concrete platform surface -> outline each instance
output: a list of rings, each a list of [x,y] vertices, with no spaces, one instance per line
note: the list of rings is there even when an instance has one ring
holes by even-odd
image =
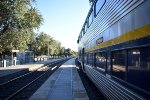
[[[57,59],[52,59],[45,61],[41,61],[33,63],[21,65],[11,66],[4,68],[5,67],[0,67],[0,77],[1,77],[11,74],[15,73],[19,71],[26,70],[32,71],[37,69],[42,66],[52,62],[55,61],[59,60]]]
[[[31,96],[29,100],[89,100],[85,89],[80,78],[76,69],[75,63],[75,59],[71,59],[65,63],[49,77],[45,83]]]

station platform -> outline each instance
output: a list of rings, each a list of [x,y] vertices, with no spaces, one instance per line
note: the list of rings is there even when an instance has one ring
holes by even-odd
[[[19,71],[26,70],[32,71],[37,69],[52,62],[59,60],[60,59],[49,59],[51,60],[44,61],[40,61],[33,63],[25,64],[23,65],[9,66],[5,68],[4,67],[0,67],[0,77],[1,77],[11,74],[15,73]]]
[[[47,80],[29,99],[30,100],[89,100],[85,89],[80,78],[76,69],[75,63],[75,59],[70,59],[56,70]]]

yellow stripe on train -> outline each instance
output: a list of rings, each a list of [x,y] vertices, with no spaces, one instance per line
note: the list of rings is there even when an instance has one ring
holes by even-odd
[[[150,24],[148,24],[144,26],[134,30],[126,33],[120,36],[108,41],[102,43],[98,45],[94,46],[90,48],[88,48],[84,51],[88,52],[98,49],[109,46],[116,44],[123,43],[121,42],[126,42],[132,40],[133,40],[147,36],[149,36],[150,34]]]

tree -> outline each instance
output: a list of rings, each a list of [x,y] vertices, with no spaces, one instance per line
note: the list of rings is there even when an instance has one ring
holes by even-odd
[[[60,55],[65,55],[65,47],[61,47],[60,50]]]
[[[33,29],[37,29],[42,23],[42,17],[37,9],[32,7],[31,2],[30,0],[1,0],[0,3],[0,39],[0,54],[4,54],[3,55],[11,53],[11,50],[14,49],[18,49],[23,51],[27,49],[28,48],[28,44],[33,41],[34,34]]]
[[[22,29],[27,30],[31,28],[31,29],[34,28],[38,28],[40,25],[42,21],[42,17],[39,13],[39,11],[35,8],[32,7],[30,0],[1,0],[0,3],[0,32],[1,34],[0,35],[5,34],[8,29],[12,28],[14,30],[18,30]]]
[[[72,49],[68,48],[66,49],[65,50],[65,56],[70,56],[71,54],[71,50]]]
[[[47,55],[48,53],[48,48],[49,48],[51,43],[53,40],[53,38],[46,34],[47,33],[41,32],[35,39],[32,45],[33,45],[33,49],[36,55]]]
[[[53,55],[60,55],[60,53],[61,43],[59,41],[53,40],[50,45],[50,52],[51,50],[50,54]]]
[[[72,50],[71,52],[71,56],[74,57],[78,56],[77,55],[77,52]]]
[[[10,54],[13,49],[17,49],[22,51],[28,48],[27,43],[29,42],[29,38],[28,34],[25,34],[21,31],[17,33],[10,31],[8,31],[7,34],[2,35],[0,41],[0,45],[1,43],[2,48],[0,53],[6,54]]]
[[[61,47],[61,43],[59,41],[55,40],[49,35],[45,34],[47,33],[42,32],[36,36],[34,40],[32,46],[33,44],[33,49],[34,53],[38,56],[41,55],[45,55],[58,56],[65,55],[65,50],[67,50],[63,47]],[[70,54],[71,50],[70,48],[68,52],[70,52],[66,54],[70,55],[71,54],[71,52]]]

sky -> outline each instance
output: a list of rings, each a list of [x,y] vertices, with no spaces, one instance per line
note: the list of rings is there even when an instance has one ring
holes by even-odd
[[[56,40],[60,41],[63,47],[68,48],[69,48],[72,50],[77,51],[78,46],[77,43],[78,36],[80,32],[86,17],[88,12],[90,8],[89,0],[37,0],[36,4],[35,5],[38,10],[39,10],[43,17],[44,21],[40,28],[38,32],[44,32],[48,34]]]

